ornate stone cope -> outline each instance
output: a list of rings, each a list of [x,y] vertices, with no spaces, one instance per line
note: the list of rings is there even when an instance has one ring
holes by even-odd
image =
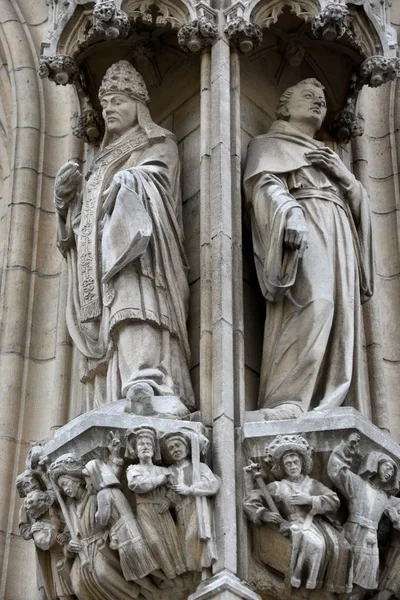
[[[102,211],[102,194],[105,187],[105,183],[110,181],[112,173],[116,173],[118,169],[128,158],[133,152],[145,147],[148,143],[147,137],[142,130],[129,131],[116,142],[107,146],[95,161],[94,169],[89,179],[87,194],[83,201],[80,234],[80,246],[78,252],[78,259],[80,283],[81,322],[86,322],[98,318],[102,312],[102,296],[100,286],[100,280],[98,276],[100,269],[99,233],[98,228]]]

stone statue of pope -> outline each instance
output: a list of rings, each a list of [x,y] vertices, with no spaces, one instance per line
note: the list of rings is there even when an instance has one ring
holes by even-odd
[[[59,170],[55,185],[55,203],[58,221],[58,245],[68,264],[67,326],[74,343],[86,360],[82,380],[89,385],[94,397],[91,405],[96,406],[124,397],[132,400],[132,406],[149,403],[154,396],[176,396],[191,410],[194,401],[188,366],[190,355],[186,325],[188,295],[187,269],[183,243],[180,184],[180,167],[177,145],[173,135],[153,122],[147,107],[149,97],[142,76],[126,61],[121,61],[108,68],[98,92],[106,128],[104,141],[83,186],[78,164],[70,161]]]

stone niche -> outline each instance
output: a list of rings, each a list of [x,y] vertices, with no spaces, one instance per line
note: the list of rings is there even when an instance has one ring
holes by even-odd
[[[327,118],[317,137],[328,146],[337,150],[343,161],[351,169],[355,145],[364,131],[364,120],[359,108],[358,95],[363,85],[374,87],[394,78],[397,64],[392,50],[387,49],[389,34],[384,34],[377,24],[377,20],[360,2],[351,5],[343,3],[321,3],[320,11],[316,2],[306,0],[290,3],[275,1],[248,2],[243,14],[262,31],[262,41],[258,39],[244,52],[240,52],[241,165],[244,171],[248,144],[254,137],[266,133],[275,118],[274,112],[281,94],[289,87],[306,78],[316,78],[324,85],[327,103]],[[245,364],[246,410],[255,410],[257,402],[265,316],[265,302],[261,294],[255,271],[249,219],[244,208],[243,259],[243,280],[245,311]],[[377,50],[393,58],[384,59],[381,65],[373,62]],[[233,7],[227,10],[228,16],[235,11]],[[381,80],[381,67],[386,73]],[[383,64],[387,60],[388,71]],[[378,76],[374,82],[373,73]]]

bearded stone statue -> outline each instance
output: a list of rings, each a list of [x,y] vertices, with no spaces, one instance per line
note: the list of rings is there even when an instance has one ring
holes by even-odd
[[[59,170],[55,185],[55,203],[58,221],[58,245],[68,264],[67,326],[74,343],[84,358],[85,365],[82,380],[90,386],[94,399],[92,403],[94,407],[122,398],[131,400],[133,412],[140,412],[141,405],[151,415],[153,399],[157,396],[175,396],[178,415],[194,408],[194,400],[188,367],[190,356],[186,325],[188,296],[187,267],[183,244],[180,181],[180,167],[177,145],[173,134],[153,123],[147,107],[149,96],[141,75],[126,61],[121,61],[108,68],[99,90],[99,96],[106,128],[103,144],[83,185],[79,165],[71,160]]]
[[[277,118],[266,135],[259,136],[250,143],[244,177],[245,192],[250,214],[255,261],[259,283],[267,304],[259,399],[259,406],[266,419],[295,418],[312,409],[328,409],[341,406],[345,400],[356,408],[363,407],[362,318],[361,304],[369,299],[373,292],[373,260],[369,200],[363,187],[349,171],[335,152],[313,138],[326,117],[326,101],[322,84],[314,79],[307,79],[287,89],[281,98],[276,112]]]

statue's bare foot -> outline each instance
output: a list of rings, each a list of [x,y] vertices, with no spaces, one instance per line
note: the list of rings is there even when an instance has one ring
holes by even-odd
[[[127,392],[126,396],[130,403],[126,408],[126,412],[142,415],[150,415],[155,413],[152,403],[152,399],[154,395],[154,389],[147,383],[141,382],[133,385]]]
[[[303,411],[298,405],[294,404],[283,404],[279,406],[271,409],[261,409],[260,411],[263,415],[265,420],[276,420],[295,419],[299,418],[303,415]]]

